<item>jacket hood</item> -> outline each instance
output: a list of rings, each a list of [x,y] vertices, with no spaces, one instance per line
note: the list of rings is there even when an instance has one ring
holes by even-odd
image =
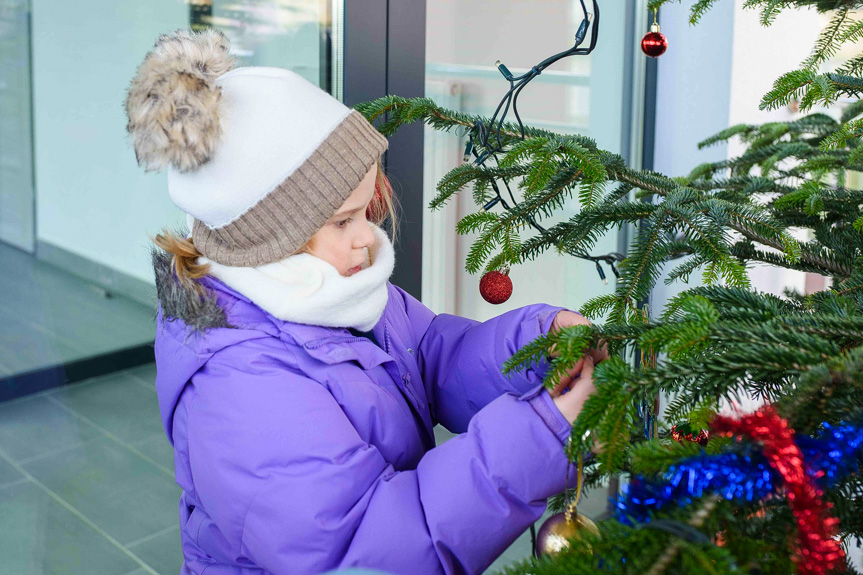
[[[162,422],[169,439],[173,445],[173,417],[178,400],[190,378],[217,352],[224,348],[247,340],[264,338],[277,334],[278,330],[265,313],[239,294],[209,276],[195,281],[200,288],[200,292],[192,285],[184,285],[173,272],[172,254],[153,248],[152,256],[159,306],[156,325],[155,357],[157,368],[156,386]]]
[[[181,283],[172,269],[172,254],[153,248],[152,255],[159,305],[156,324],[155,353],[157,369],[156,386],[163,426],[173,445],[173,418],[177,403],[190,378],[208,362],[213,355],[225,348],[250,340],[278,337],[287,343],[304,347],[307,353],[327,363],[335,360],[329,355],[329,346],[324,343],[348,335],[346,328],[340,328],[302,324],[280,320],[267,313],[245,296],[209,275],[194,281],[201,289],[200,293],[194,286]],[[356,358],[367,367],[383,362],[386,354],[375,345],[369,344],[375,349]],[[342,354],[354,352],[338,350]],[[384,337],[382,330],[377,336]]]

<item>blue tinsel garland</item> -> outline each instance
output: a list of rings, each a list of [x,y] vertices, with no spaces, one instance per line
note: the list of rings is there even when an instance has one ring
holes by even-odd
[[[783,483],[781,476],[773,471],[756,447],[752,446],[748,453],[727,452],[715,455],[704,454],[684,460],[670,467],[660,480],[649,480],[641,476],[633,477],[629,484],[623,487],[621,495],[615,503],[617,520],[626,524],[650,521],[652,513],[670,505],[683,506],[707,494],[717,494],[728,500],[760,501]],[[863,441],[863,426],[841,425],[833,426],[824,422],[822,431],[815,437],[797,436],[795,440],[803,453],[808,471],[820,487],[828,487],[843,477],[859,471],[859,457]]]

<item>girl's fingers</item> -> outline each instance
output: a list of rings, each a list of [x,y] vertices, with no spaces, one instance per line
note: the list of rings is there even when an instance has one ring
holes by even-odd
[[[572,382],[571,390],[564,394],[553,398],[558,408],[571,424],[574,422],[588,398],[595,390],[592,379],[594,364],[592,357],[588,356],[584,358],[580,376]]]
[[[592,348],[590,351],[590,354],[593,358],[595,363],[599,363],[599,362],[609,358],[606,342],[602,342],[602,344],[596,348]]]
[[[567,369],[567,374],[561,378],[561,380],[555,385],[550,394],[554,397],[563,393],[563,390],[567,388],[572,382],[574,377],[582,371],[582,367],[584,364],[584,358],[583,358]]]
[[[593,372],[595,363],[593,358],[591,355],[587,355],[582,361],[583,363],[583,367],[580,379],[592,379]]]

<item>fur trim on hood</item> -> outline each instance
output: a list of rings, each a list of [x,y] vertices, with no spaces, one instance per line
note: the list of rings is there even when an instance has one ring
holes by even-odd
[[[199,294],[193,287],[183,285],[176,276],[172,268],[172,255],[153,246],[151,253],[158,298],[160,302],[164,319],[168,321],[180,319],[194,331],[203,331],[210,328],[230,328],[235,327],[228,323],[225,311],[217,302],[214,293],[207,288],[203,287],[203,294]]]

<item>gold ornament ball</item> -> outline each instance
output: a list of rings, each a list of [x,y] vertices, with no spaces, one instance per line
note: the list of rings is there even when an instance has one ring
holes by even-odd
[[[572,519],[567,521],[565,512],[560,512],[548,518],[540,528],[536,540],[536,546],[534,552],[536,557],[543,555],[554,555],[570,545],[568,539],[579,539],[587,532],[598,535],[599,531],[595,524],[587,517],[578,513],[574,513]]]

